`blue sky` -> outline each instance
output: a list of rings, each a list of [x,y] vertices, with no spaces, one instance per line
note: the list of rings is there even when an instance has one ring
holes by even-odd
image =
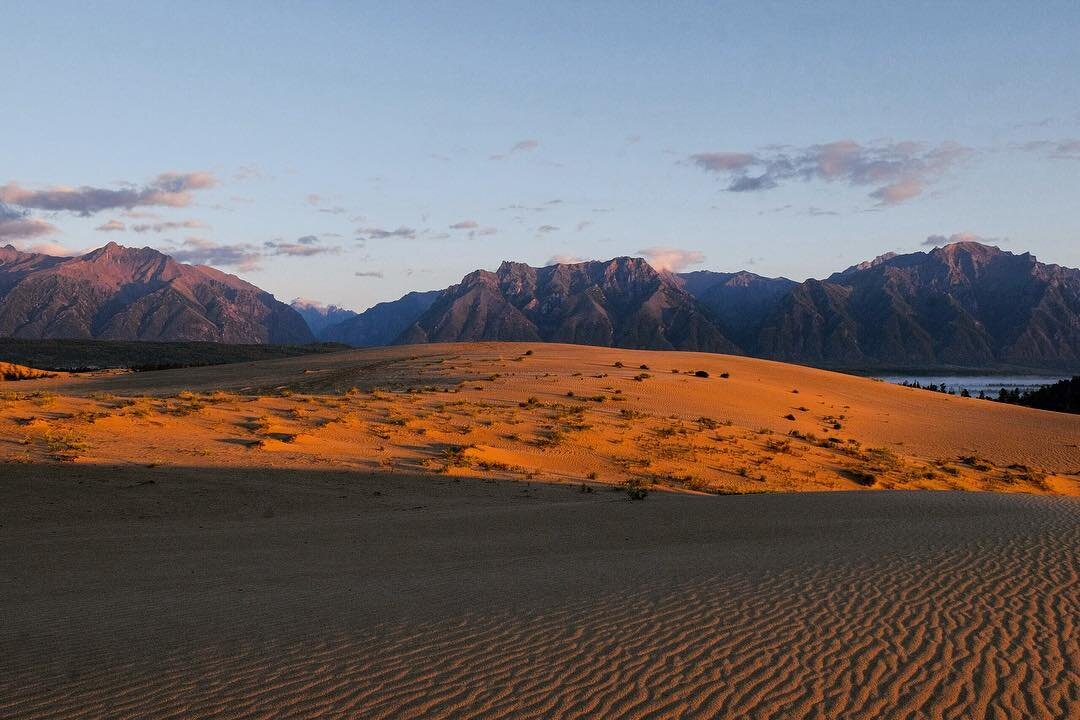
[[[0,243],[69,252],[105,244],[147,245],[234,272],[287,300],[300,296],[360,309],[411,290],[445,287],[476,267],[495,268],[503,258],[543,265],[555,258],[605,259],[622,254],[648,254],[657,265],[688,269],[747,270],[799,279],[822,275],[884,252],[923,249],[928,237],[974,236],[1054,262],[1080,267],[1080,4],[1062,3],[604,3],[218,3],[6,2],[0,40],[6,102],[0,108]]]

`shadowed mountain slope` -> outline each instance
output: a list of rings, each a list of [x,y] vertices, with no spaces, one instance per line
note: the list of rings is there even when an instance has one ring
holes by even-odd
[[[643,259],[623,257],[606,262],[597,261],[535,268],[521,263],[504,262],[496,272],[476,271],[445,291],[396,341],[403,343],[484,340],[542,341],[634,348],[696,350],[714,352],[738,352],[738,347],[723,335],[694,297],[680,287],[674,276],[656,271]]]

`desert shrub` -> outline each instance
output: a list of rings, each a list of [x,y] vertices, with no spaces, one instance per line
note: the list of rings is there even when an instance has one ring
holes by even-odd
[[[77,460],[81,453],[90,447],[78,434],[69,431],[51,430],[44,435],[46,447],[56,460],[65,461],[72,461]]]
[[[648,370],[650,369],[648,365],[646,364],[642,364],[638,366],[640,370]]]
[[[957,459],[960,463],[982,472],[988,471],[992,468],[988,463],[980,459],[976,456],[962,456]]]
[[[441,455],[445,462],[445,466],[447,469],[455,467],[466,467],[470,464],[465,452],[472,446],[460,445],[452,445],[442,450]]]
[[[769,439],[766,443],[767,448],[776,452],[785,453],[790,452],[791,444],[789,440],[773,439]]]
[[[622,368],[624,367],[624,363],[620,361],[617,361],[612,365],[616,368]]]
[[[792,414],[790,413],[786,415],[785,414],[784,419],[791,421],[796,421],[796,417]]]
[[[694,373],[695,378],[696,377],[701,378],[707,378],[709,377],[709,373],[703,370],[699,370]]]
[[[704,429],[711,430],[717,428],[717,422],[711,418],[702,416],[697,419],[697,423]]]
[[[649,379],[651,376],[647,373],[639,373],[638,375],[634,376],[633,380],[640,382],[644,381],[645,379]]]
[[[873,473],[854,468],[850,468],[843,471],[844,475],[857,484],[861,486],[868,487],[872,486],[877,482],[877,478]]]
[[[534,351],[530,349],[531,350],[526,350],[524,353],[525,356],[532,356],[534,353]]]
[[[625,489],[627,496],[630,501],[644,501],[646,498],[648,493],[647,489],[638,485],[628,483]]]

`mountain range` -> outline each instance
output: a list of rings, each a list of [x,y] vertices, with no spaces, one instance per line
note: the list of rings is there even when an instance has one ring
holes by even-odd
[[[1071,370],[1080,369],[1080,270],[1039,262],[1030,253],[1016,254],[967,240],[924,252],[885,255],[818,279],[801,282],[743,272],[662,272],[636,257],[536,267],[505,261],[496,271],[476,270],[447,289],[412,293],[361,312],[299,300],[288,306],[251,284],[211,268],[182,264],[155,250],[125,248],[112,243],[80,257],[64,258],[0,247],[0,336],[31,338],[100,338],[134,340],[209,340],[228,343],[302,344],[317,339],[361,346],[432,342],[495,340],[574,343],[618,347],[736,353],[827,367],[1020,367]]]
[[[60,257],[19,251],[10,245],[0,248],[0,336],[23,338],[93,338],[119,340],[202,341],[243,344],[305,344],[315,340],[306,323],[295,310],[254,285],[210,267],[183,264],[152,248],[129,248],[111,243],[82,256]]]
[[[837,272],[823,280],[796,281],[741,272],[660,272],[638,257],[537,267],[506,261],[494,272],[477,270],[443,291],[410,294],[397,301],[387,302],[320,332],[319,338],[357,345],[484,340],[547,341],[624,347],[737,353],[825,367],[1019,367],[1074,370],[1080,367],[1080,270],[1040,262],[1030,253],[1017,254],[969,240],[923,252],[884,255]]]

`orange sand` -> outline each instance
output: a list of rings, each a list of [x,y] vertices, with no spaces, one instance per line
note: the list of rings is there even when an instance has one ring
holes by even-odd
[[[719,493],[877,488],[968,489],[1080,495],[1080,417],[943,395],[802,367],[732,356],[618,350],[577,346],[486,343],[385,348],[244,364],[138,374],[106,375],[22,382],[0,402],[0,458],[6,461],[227,467],[328,468],[636,485]],[[706,370],[707,379],[689,373]]]

